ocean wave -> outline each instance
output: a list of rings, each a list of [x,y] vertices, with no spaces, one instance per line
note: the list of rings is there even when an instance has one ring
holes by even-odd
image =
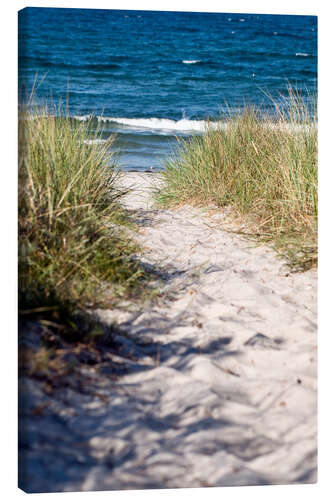
[[[201,62],[201,60],[182,60],[182,63],[185,64],[196,64]]]
[[[175,120],[163,118],[128,118],[100,116],[86,115],[76,116],[72,117],[73,118],[80,121],[86,121],[91,119],[95,119],[99,122],[116,124],[124,126],[130,129],[141,129],[149,131],[188,132],[204,132],[209,129],[214,130],[223,129],[225,130],[228,126],[228,122],[219,121],[191,120],[184,118],[177,121]],[[270,123],[265,123],[268,128],[292,131],[296,131],[313,130],[312,126],[292,124],[285,123],[287,124],[275,123],[274,121]],[[103,142],[103,140],[97,139],[99,141]]]
[[[208,122],[204,120],[197,120],[181,119],[177,121],[169,119],[157,118],[127,118],[105,117],[101,117],[100,120],[105,121],[114,122],[123,125],[131,127],[148,129],[155,130],[186,131],[195,131],[202,132],[206,130],[208,126],[213,126],[213,124],[208,125]],[[218,124],[214,124],[215,126]]]
[[[86,140],[83,142],[89,145],[95,145],[102,144],[107,142],[107,139],[103,139],[97,138],[99,139],[92,139]]]
[[[212,128],[216,129],[221,124],[217,122],[208,122],[205,120],[191,120],[184,118],[177,121],[175,120],[163,118],[127,118],[117,117],[97,116],[96,118],[99,122],[108,123],[113,123],[136,129],[161,130],[187,132],[204,132],[208,128]],[[91,114],[81,116],[72,117],[80,121],[86,121],[92,118]]]
[[[93,118],[94,118],[94,116],[89,114],[85,114],[87,115],[75,115],[71,117],[73,119],[79,121],[87,121]]]
[[[310,55],[307,53],[297,53],[294,55],[301,57],[307,57]]]

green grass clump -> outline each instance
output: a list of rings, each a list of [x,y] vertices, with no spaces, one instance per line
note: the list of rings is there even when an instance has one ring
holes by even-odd
[[[274,117],[265,115],[256,109],[246,109],[238,116],[230,117],[216,129],[210,128],[201,136],[193,137],[189,142],[181,141],[177,154],[166,162],[162,186],[156,193],[156,200],[165,206],[192,204],[203,206],[214,203],[217,207],[231,206],[236,219],[246,223],[247,228],[246,233],[261,241],[272,244],[283,255],[294,270],[307,270],[317,263],[317,133],[315,105],[312,110],[297,92],[290,91],[289,98],[275,105],[276,113]]]
[[[24,110],[19,112],[18,227],[18,257],[19,313],[24,317],[32,315],[55,318],[58,322],[70,322],[72,314],[80,308],[99,305],[108,297],[111,304],[115,297],[138,289],[142,273],[137,262],[129,258],[137,249],[126,233],[126,217],[119,203],[120,192],[114,187],[118,172],[110,151],[111,140],[97,145],[88,141],[92,128],[90,122],[75,123],[66,117],[55,116],[43,109],[37,115]],[[98,130],[92,139],[96,139],[101,135]]]

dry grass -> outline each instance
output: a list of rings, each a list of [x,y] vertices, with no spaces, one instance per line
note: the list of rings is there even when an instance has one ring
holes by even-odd
[[[296,91],[290,91],[288,98],[275,104],[276,113],[274,117],[264,115],[255,109],[246,109],[241,115],[228,118],[217,130],[209,129],[201,136],[192,138],[190,142],[181,142],[177,154],[167,162],[163,174],[165,186],[156,193],[156,199],[163,205],[195,204],[204,206],[212,202],[219,207],[232,206],[234,217],[246,222],[246,233],[260,241],[272,244],[285,257],[294,270],[306,270],[317,264],[317,149],[316,100],[309,106]]]
[[[33,115],[26,110],[21,110],[19,114],[19,170],[18,174],[19,236],[19,312],[24,317],[37,316],[51,322],[71,324],[74,312],[85,307],[99,305],[106,299],[104,291],[108,290],[109,308],[118,296],[128,295],[139,289],[143,273],[138,263],[131,259],[131,254],[138,249],[130,240],[126,231],[126,217],[118,202],[122,194],[116,189],[115,183],[118,173],[110,151],[111,141],[96,145],[87,143],[87,138],[91,136],[91,123],[74,124],[66,117],[57,117],[44,109]],[[94,138],[98,138],[101,133],[97,131]]]

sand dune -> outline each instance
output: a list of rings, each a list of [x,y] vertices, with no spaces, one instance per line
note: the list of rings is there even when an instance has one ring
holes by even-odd
[[[143,264],[158,271],[162,286],[159,301],[141,308],[126,307],[115,310],[98,310],[98,317],[107,324],[117,324],[123,354],[113,360],[126,365],[127,373],[115,380],[110,377],[114,372],[107,362],[84,371],[95,390],[85,395],[67,387],[48,399],[49,409],[42,426],[33,419],[26,419],[27,473],[38,466],[39,475],[32,479],[32,491],[57,491],[192,487],[238,485],[305,483],[315,482],[317,465],[316,419],[317,405],[316,270],[293,275],[269,248],[254,245],[224,229],[229,227],[225,215],[190,207],[167,210],[154,208],[150,194],[151,188],[160,178],[154,174],[129,173],[124,175],[122,184],[136,188],[125,199],[126,206],[141,226],[137,238],[145,246]],[[43,399],[38,382],[28,382],[33,404]]]

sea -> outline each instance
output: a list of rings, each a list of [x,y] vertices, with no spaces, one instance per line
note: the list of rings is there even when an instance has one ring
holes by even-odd
[[[210,124],[241,111],[245,107],[254,106],[274,114],[273,100],[288,95],[288,87],[293,86],[305,99],[317,93],[317,18],[312,16],[288,15],[111,10],[48,8],[24,8],[18,15],[18,40],[19,64],[18,71],[19,99],[26,100],[33,90],[39,102],[53,103],[61,114],[63,107],[74,120],[87,120],[93,117],[93,123],[102,129],[101,141],[106,140],[112,133],[117,135],[113,146],[121,169],[129,171],[163,171],[166,159],[176,152],[179,140],[203,133],[207,127],[207,120]],[[57,107],[60,102],[66,105]]]

